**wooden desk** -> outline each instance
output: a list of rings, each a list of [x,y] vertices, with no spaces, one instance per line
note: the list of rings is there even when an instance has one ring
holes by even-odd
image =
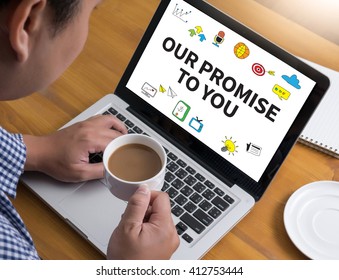
[[[60,79],[47,89],[20,100],[0,103],[1,125],[9,130],[35,134],[44,134],[54,131],[104,95],[114,90],[160,0],[141,1],[137,0],[106,0],[93,14],[88,42],[82,54]],[[339,161],[299,144],[297,144],[293,149],[266,193],[249,215],[243,220],[213,248],[205,255],[204,259],[306,259],[291,242],[285,230],[283,222],[283,211],[287,200],[294,191],[306,183],[318,180],[339,180]],[[236,1],[210,0],[209,2],[296,55],[301,56],[339,71],[339,46],[332,43],[251,0]],[[99,253],[28,190],[20,184],[15,204],[33,237],[37,248],[42,258],[47,259],[100,259],[104,257]]]

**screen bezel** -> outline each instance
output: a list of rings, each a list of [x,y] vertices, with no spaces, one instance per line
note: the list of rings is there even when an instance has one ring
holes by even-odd
[[[293,123],[286,134],[258,182],[254,180],[223,158],[172,121],[159,111],[147,103],[136,94],[127,88],[127,84],[135,68],[156,28],[168,6],[174,0],[162,0],[134,54],[121,79],[118,85],[115,93],[122,99],[130,105],[130,110],[145,122],[151,125],[157,131],[179,148],[188,154],[225,183],[231,185],[236,184],[254,197],[255,200],[259,200],[267,188],[289,152],[295,143],[329,86],[329,82],[328,78],[287,52],[271,42],[267,40],[257,33],[205,2],[200,0],[183,0],[187,3],[193,6],[227,27],[276,57],[311,79],[317,83]]]

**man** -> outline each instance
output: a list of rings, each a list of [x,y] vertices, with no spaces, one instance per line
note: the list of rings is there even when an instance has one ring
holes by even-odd
[[[66,69],[82,50],[87,37],[89,19],[92,11],[102,1],[94,0],[0,0],[0,100],[10,100],[22,97],[46,87],[54,81]],[[7,196],[15,197],[18,180],[23,171],[38,171],[43,172],[59,180],[73,182],[103,177],[103,164],[89,164],[88,153],[102,151],[111,140],[127,132],[125,126],[113,116],[98,116],[46,136],[38,137],[29,135],[11,134],[0,127],[0,259],[39,259],[32,240],[23,223]],[[171,217],[169,200],[166,194],[158,192],[151,192],[145,188],[140,188],[130,200],[119,225],[112,234],[107,251],[107,257],[114,259],[169,259],[177,247],[179,240]]]

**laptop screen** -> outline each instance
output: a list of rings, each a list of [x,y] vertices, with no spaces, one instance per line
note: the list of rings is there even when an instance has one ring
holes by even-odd
[[[273,169],[268,168],[291,128],[301,111],[317,83],[315,79],[308,76],[295,66],[292,58],[286,59],[287,54],[233,20],[227,17],[202,1],[163,1],[161,16],[157,19],[142,48],[137,54],[133,67],[126,82],[126,87],[149,106],[168,120],[173,125],[186,133],[213,153],[219,164],[230,166],[257,184],[263,181],[264,173],[269,171],[274,173]],[[299,134],[303,126],[299,125],[295,133]]]

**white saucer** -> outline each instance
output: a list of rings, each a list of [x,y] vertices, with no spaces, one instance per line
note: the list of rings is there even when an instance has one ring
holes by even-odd
[[[296,191],[289,199],[285,207],[284,214],[284,221],[287,232],[289,236],[296,246],[307,256],[312,259],[334,259],[339,260],[339,182],[329,181],[318,181],[306,185]]]

